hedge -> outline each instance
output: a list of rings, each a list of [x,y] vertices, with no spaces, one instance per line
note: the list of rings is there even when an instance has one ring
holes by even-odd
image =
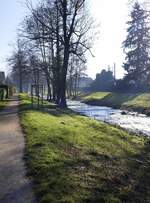
[[[0,88],[0,100],[2,100],[6,99],[7,93],[6,89],[2,88]]]

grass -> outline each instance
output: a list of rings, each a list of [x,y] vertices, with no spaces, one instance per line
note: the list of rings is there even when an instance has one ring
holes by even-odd
[[[33,97],[33,104],[31,104],[31,97],[30,97],[26,94],[25,93],[21,93],[20,95],[19,93],[19,97],[21,101],[20,106],[20,107],[22,110],[31,109],[34,107],[34,109],[38,109],[37,104],[38,102],[37,97]],[[57,106],[53,103],[51,103],[45,100],[44,99],[43,104],[42,106],[42,101],[40,101],[39,108],[43,108],[43,110],[47,108],[52,109],[50,108],[54,108]]]
[[[95,92],[88,95],[82,97],[84,98],[82,99],[87,100],[98,100],[102,99],[110,94],[110,92]]]
[[[82,100],[86,103],[93,105],[101,105],[108,106],[116,108],[120,108],[125,109],[139,111],[137,112],[143,113],[150,114],[150,93],[136,94],[119,93],[103,92],[96,92],[82,97]]]
[[[131,100],[127,102],[126,102],[122,105],[125,107],[136,109],[135,110],[139,108],[144,109],[146,110],[144,111],[150,112],[147,110],[150,110],[150,93],[146,93],[142,94],[136,95],[136,97],[135,97]]]
[[[21,102],[21,106],[20,113],[22,126],[25,133],[26,144],[25,157],[28,169],[28,175],[32,177],[34,181],[34,187],[38,203],[136,203],[146,203],[150,202],[150,143],[148,139],[134,135],[131,135],[120,129],[111,126],[76,114],[68,110],[61,111],[52,105],[48,113],[42,110],[36,110],[30,109],[30,102],[28,97],[24,95],[20,96]]]
[[[0,110],[2,110],[8,103],[8,101],[6,100],[0,100]]]

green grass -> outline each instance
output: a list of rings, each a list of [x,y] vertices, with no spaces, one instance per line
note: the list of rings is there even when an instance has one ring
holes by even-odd
[[[31,97],[24,93],[20,93],[22,94],[19,94],[19,98],[21,101],[20,106],[21,110],[32,109],[34,106],[34,109],[37,109],[38,108],[37,104],[38,102],[37,97],[33,97],[33,105],[31,102]],[[45,100],[44,99],[43,104],[42,106],[42,102],[40,99],[40,103],[39,107],[40,109],[42,108],[43,110],[49,108],[49,109],[54,108],[57,106],[53,103],[51,103]]]
[[[144,110],[148,112],[148,109],[150,112],[150,93],[143,93],[145,94],[140,94],[135,96],[132,100],[129,101],[124,103],[123,106],[126,107],[132,108],[135,109],[141,108],[142,109],[146,109]]]
[[[34,181],[34,188],[38,199],[37,203],[126,203],[146,203],[150,202],[150,143],[146,138],[128,134],[128,133],[120,129],[111,126],[76,114],[68,110],[61,111],[53,106],[49,109],[49,113],[36,110],[28,109],[30,102],[27,97],[22,95],[21,98],[21,118],[21,122],[25,135],[26,142],[25,157],[28,169],[28,175],[32,177]]]
[[[0,100],[0,110],[2,110],[6,105],[7,107],[8,101],[7,100]]]
[[[110,94],[110,92],[95,92],[90,94],[82,97],[84,98],[82,99],[87,100],[94,100],[92,99],[96,100],[98,99],[98,100],[102,99]]]
[[[82,97],[81,99],[86,103],[94,105],[104,105],[116,108],[119,108],[133,110],[148,114],[150,113],[150,93],[136,94],[119,93],[101,92],[96,92]]]

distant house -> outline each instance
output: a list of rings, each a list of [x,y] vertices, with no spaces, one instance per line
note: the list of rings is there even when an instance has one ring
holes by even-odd
[[[5,72],[0,72],[0,84],[5,84]]]

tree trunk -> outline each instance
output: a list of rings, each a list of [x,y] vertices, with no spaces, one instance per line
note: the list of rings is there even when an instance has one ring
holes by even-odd
[[[51,93],[51,89],[49,77],[47,76],[46,78],[48,91],[47,94],[47,101],[51,101],[51,97],[52,97]]]
[[[59,106],[61,108],[66,108],[67,107],[66,98],[66,77],[64,76],[62,80],[61,94]]]
[[[67,107],[66,98],[66,80],[67,72],[69,57],[69,45],[66,45],[64,52],[64,56],[63,67],[61,79],[61,93],[60,102],[59,106],[62,108],[66,108]]]

